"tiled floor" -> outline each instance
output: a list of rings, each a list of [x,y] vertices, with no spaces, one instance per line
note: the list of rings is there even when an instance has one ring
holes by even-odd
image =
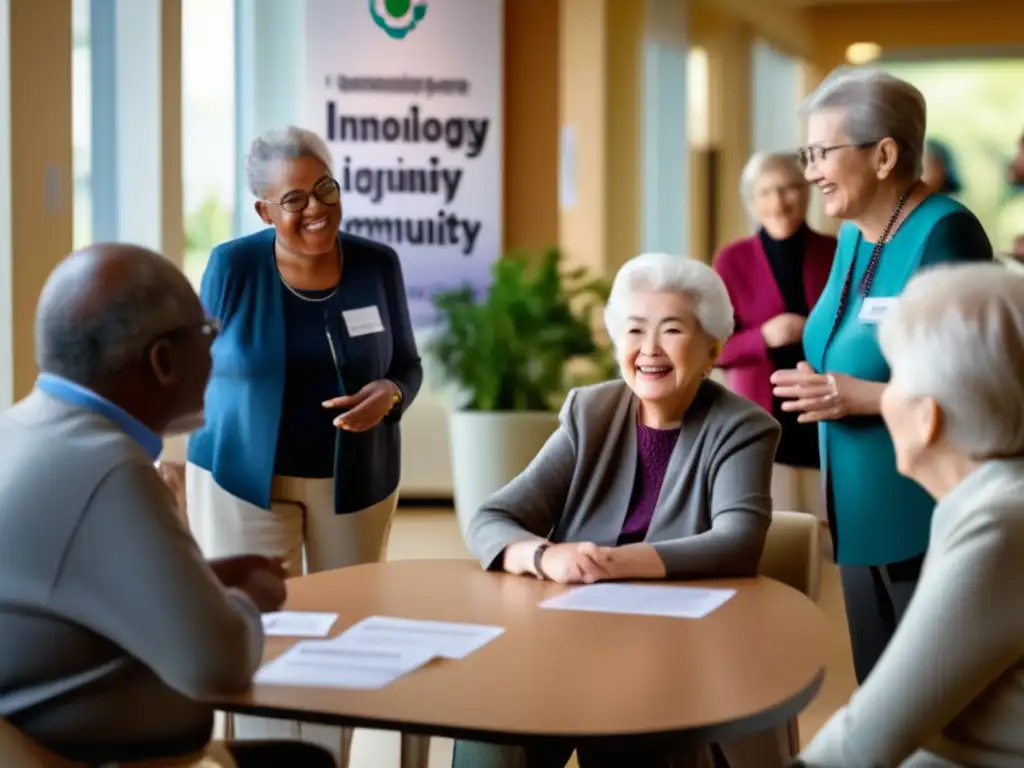
[[[800,717],[801,736],[805,742],[849,696],[855,686],[841,591],[836,568],[830,563],[825,563],[820,604],[834,627],[833,642],[829,649],[827,677],[821,693]],[[389,559],[442,558],[469,557],[460,537],[455,515],[451,510],[427,510],[415,509],[401,511],[393,524],[389,549]],[[361,730],[356,732],[349,768],[381,768],[399,764],[399,743],[397,734]],[[451,740],[436,738],[431,743],[430,768],[448,768],[451,764]]]

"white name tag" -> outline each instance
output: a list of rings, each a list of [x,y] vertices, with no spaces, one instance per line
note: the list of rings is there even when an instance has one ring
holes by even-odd
[[[349,336],[354,337],[385,332],[385,331],[377,305],[343,311],[342,314]]]
[[[871,324],[877,324],[881,322],[887,312],[896,303],[896,298],[891,297],[881,298],[868,297],[864,299],[859,315],[859,319],[862,323]]]

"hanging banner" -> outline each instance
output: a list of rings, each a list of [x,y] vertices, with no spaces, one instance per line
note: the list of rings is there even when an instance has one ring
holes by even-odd
[[[468,283],[479,290],[489,284],[492,265],[500,255],[502,240],[502,33],[503,21],[502,0],[306,0],[307,127],[321,135],[331,148],[343,197],[343,230],[392,245],[400,256],[414,328],[429,328],[434,322],[433,293]]]

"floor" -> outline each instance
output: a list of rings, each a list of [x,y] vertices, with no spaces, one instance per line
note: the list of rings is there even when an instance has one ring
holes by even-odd
[[[830,561],[824,567],[821,593],[819,602],[834,628],[832,644],[829,649],[827,675],[822,691],[800,717],[800,734],[805,743],[848,698],[855,686],[843,604],[837,569]],[[454,512],[449,509],[411,509],[400,511],[392,527],[389,551],[389,559],[442,558],[469,557],[460,536]],[[399,742],[397,734],[359,729],[354,738],[349,768],[376,768],[399,764]],[[430,768],[448,768],[451,764],[451,740],[436,738],[431,740]]]

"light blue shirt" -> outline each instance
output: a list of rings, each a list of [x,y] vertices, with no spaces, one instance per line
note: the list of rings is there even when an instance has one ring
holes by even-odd
[[[43,373],[37,378],[36,387],[47,394],[68,404],[79,407],[105,417],[138,442],[156,462],[163,450],[163,441],[161,436],[154,432],[122,408],[85,387],[62,377],[53,374]]]

